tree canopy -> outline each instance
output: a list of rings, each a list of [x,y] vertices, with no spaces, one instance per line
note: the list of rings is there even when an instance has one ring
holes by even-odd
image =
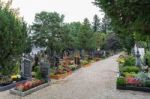
[[[35,19],[35,21],[32,26],[32,39],[35,45],[39,46],[46,47],[52,51],[55,52],[53,51],[61,52],[68,49],[71,49],[76,50],[74,49],[81,50],[79,49],[88,50],[86,51],[96,49],[96,45],[94,37],[93,29],[91,24],[87,18],[85,18],[83,23],[78,22],[66,23],[63,22],[64,15],[61,15],[56,12],[47,12],[43,11],[41,12],[36,14]]]
[[[98,15],[94,15],[93,20],[93,31],[96,32],[100,31],[100,17],[99,19]]]
[[[0,65],[6,70],[4,71],[8,71],[12,70],[14,64],[13,60],[24,52],[26,48],[25,45],[26,45],[27,31],[27,27],[25,22],[16,14],[16,10],[10,8],[11,2],[9,2],[5,4],[4,3],[0,3],[0,34]]]
[[[35,45],[37,45],[41,47],[48,47],[52,52],[52,54],[54,50],[56,51],[60,49],[61,49],[62,46],[63,48],[63,43],[61,46],[60,42],[61,43],[63,38],[61,37],[64,37],[66,32],[63,31],[67,31],[66,28],[64,29],[63,23],[64,15],[61,15],[55,12],[47,12],[43,11],[41,12],[36,14],[35,16],[35,20],[32,26],[32,38],[33,40]]]
[[[150,1],[148,0],[95,0],[95,2],[94,3],[99,7],[110,17],[112,21],[112,25],[114,29],[117,33],[133,33],[135,32],[144,35],[150,35],[150,15],[149,11],[150,7]]]

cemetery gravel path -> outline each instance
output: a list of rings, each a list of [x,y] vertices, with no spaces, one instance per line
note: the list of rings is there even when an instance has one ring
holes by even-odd
[[[21,97],[9,94],[9,91],[1,92],[0,93],[0,99],[149,99],[150,97],[150,93],[139,92],[135,91],[130,91],[116,90],[116,85],[115,83],[117,75],[118,69],[117,63],[116,60],[119,55],[120,54],[113,56],[95,63],[93,63],[91,67],[82,68],[75,72],[70,76],[62,80],[56,81],[52,81],[52,82],[51,86],[48,87],[38,91],[34,93],[29,95],[22,98]]]

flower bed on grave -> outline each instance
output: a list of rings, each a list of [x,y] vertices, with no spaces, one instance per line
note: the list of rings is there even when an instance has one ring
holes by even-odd
[[[6,74],[4,75],[0,75],[0,91],[3,91],[8,90],[16,86],[17,83],[22,83],[28,80],[29,78],[30,80],[30,75],[29,77],[30,73],[29,74],[30,70],[30,67],[31,69],[30,63],[31,65],[30,60],[26,59],[25,59],[21,61],[21,69],[20,71],[20,66],[17,62],[15,65],[15,70],[12,72],[15,74],[20,74],[18,75],[10,75],[12,74],[8,72],[6,76]],[[4,73],[5,69],[4,71],[2,67],[2,70]],[[22,76],[20,73],[22,70]],[[25,68],[27,69],[24,69]]]
[[[144,71],[140,68],[136,66],[134,66],[135,62],[135,60],[133,56],[120,56],[118,60],[117,60],[119,63],[119,76],[117,78],[116,84],[116,88],[122,90],[126,90],[141,91],[150,92],[150,77],[147,71]]]
[[[86,60],[82,60],[81,63],[82,67],[87,67],[91,66],[91,65],[90,61]]]
[[[39,90],[48,86],[49,86],[49,82],[48,82],[44,80],[32,79],[32,80],[24,82],[25,83],[18,83],[15,88],[10,90],[11,95],[12,94],[16,94],[20,96],[25,96]]]
[[[12,94],[16,94],[20,96],[25,96],[39,90],[48,86],[49,86],[49,76],[48,78],[49,72],[49,63],[47,62],[42,61],[41,63],[40,61],[40,66],[37,66],[34,72],[35,72],[35,78],[31,78],[33,79],[27,81],[23,83],[18,83],[15,88],[10,90],[11,95]]]
[[[95,60],[94,61],[96,62],[101,60],[102,59],[97,57],[93,59]]]
[[[3,91],[8,90],[16,86],[17,83],[19,83],[27,81],[27,78],[24,78],[19,75],[14,75],[10,77],[11,76],[2,76],[1,74],[0,79],[0,91]]]
[[[76,71],[78,69],[82,67],[75,64],[72,65],[69,65],[69,67],[72,71]]]
[[[124,77],[122,76],[121,78],[121,76],[117,78],[117,89],[125,90],[129,90],[140,91],[150,92],[150,80],[148,77],[147,79],[147,74],[142,72],[140,74],[139,72],[136,76],[132,77],[134,76],[130,77],[132,76],[128,77]]]
[[[57,79],[55,80],[63,79],[72,74],[69,72],[67,73],[62,74],[58,74],[50,75],[51,80],[52,79]]]
[[[72,74],[72,72],[70,68],[68,68],[70,67],[66,68],[70,70],[66,70],[65,67],[61,66],[59,66],[59,69],[55,71],[51,72],[50,77],[52,79],[57,79],[55,80],[63,79]]]

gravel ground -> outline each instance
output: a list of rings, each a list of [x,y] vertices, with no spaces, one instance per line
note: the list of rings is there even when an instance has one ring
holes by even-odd
[[[75,72],[70,76],[62,80],[56,81],[52,81],[52,85],[48,87],[38,91],[32,94],[25,97],[21,97],[9,94],[9,91],[1,92],[0,93],[0,99],[149,99],[150,97],[150,93],[139,92],[135,91],[130,91],[116,90],[116,84],[115,86],[116,77],[118,69],[116,60],[118,56],[119,55],[115,55],[115,56],[109,58],[92,64],[92,66],[90,67],[83,68]]]

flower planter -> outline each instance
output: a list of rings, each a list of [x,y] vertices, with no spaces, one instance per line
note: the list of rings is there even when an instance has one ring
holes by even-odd
[[[128,90],[137,91],[150,92],[150,87],[142,87],[130,86],[117,86],[117,89],[122,90]]]
[[[25,96],[30,94],[34,92],[44,88],[50,85],[49,82],[47,83],[45,83],[30,89],[25,91],[20,91],[15,89],[11,89],[10,92],[12,94],[18,95],[21,96]]]
[[[50,76],[51,79],[57,79],[55,80],[63,79],[72,74],[72,71],[71,71],[69,72],[68,72],[64,74],[51,75]]]
[[[0,92],[3,91],[9,90],[10,89],[16,86],[17,83],[22,83],[27,81],[29,79],[23,78],[22,79],[16,82],[13,82],[9,84],[2,86],[0,86]]]

